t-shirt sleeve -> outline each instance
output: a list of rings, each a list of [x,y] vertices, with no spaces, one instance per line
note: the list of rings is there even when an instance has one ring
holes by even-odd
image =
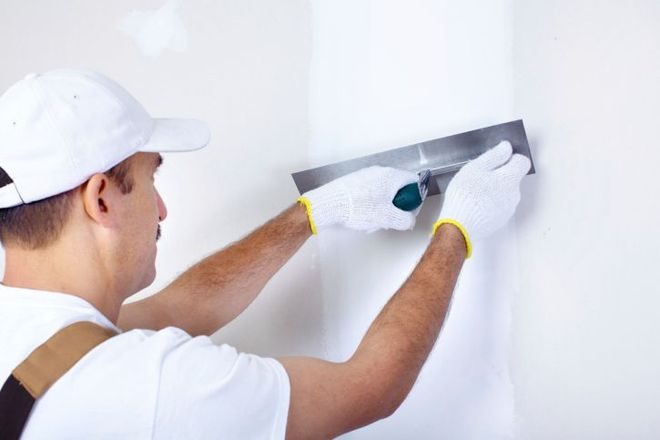
[[[163,343],[164,347],[160,375],[160,382],[154,417],[154,439],[207,439],[283,439],[285,435],[289,404],[290,386],[288,376],[282,365],[274,359],[239,352],[229,345],[216,345],[206,336],[192,338],[180,329],[167,328],[152,336],[154,343]],[[157,341],[160,336],[165,341]]]

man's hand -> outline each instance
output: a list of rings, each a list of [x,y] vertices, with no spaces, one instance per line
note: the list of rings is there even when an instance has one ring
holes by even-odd
[[[452,223],[460,229],[466,239],[468,259],[471,255],[472,241],[487,236],[503,226],[512,216],[520,200],[520,182],[530,169],[531,164],[528,158],[519,154],[513,154],[511,143],[504,141],[467,164],[457,173],[448,186],[439,219],[435,224],[434,231],[443,223]]]
[[[371,166],[346,175],[316,189],[305,193],[299,200],[307,205],[310,224],[313,232],[332,225],[341,225],[351,229],[362,230],[370,232],[381,229],[390,229],[405,230],[413,228],[417,211],[407,212],[399,209],[392,203],[397,192],[406,185],[418,181],[418,176],[414,173],[393,168],[376,166]]]

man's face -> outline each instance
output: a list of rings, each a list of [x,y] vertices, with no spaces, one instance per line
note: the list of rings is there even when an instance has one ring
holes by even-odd
[[[156,242],[160,235],[160,229],[159,222],[165,219],[167,212],[165,205],[154,185],[155,173],[163,158],[157,153],[137,153],[133,159],[131,170],[134,184],[131,192],[122,196],[121,212],[122,220],[120,251],[121,270],[134,275],[128,288],[132,294],[150,285],[155,277]]]

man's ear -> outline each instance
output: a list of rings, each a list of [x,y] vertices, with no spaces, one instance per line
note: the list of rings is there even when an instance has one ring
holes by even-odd
[[[115,227],[120,217],[117,212],[118,208],[118,199],[120,191],[110,180],[104,173],[97,173],[92,176],[81,186],[82,198],[85,211],[89,217],[98,223],[106,227]]]

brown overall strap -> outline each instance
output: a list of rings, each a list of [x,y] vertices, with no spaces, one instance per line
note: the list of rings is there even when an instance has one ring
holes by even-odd
[[[0,439],[18,439],[21,435],[35,400],[43,395],[48,389],[53,384],[85,355],[95,347],[116,334],[114,331],[90,322],[82,321],[70,325],[60,330],[38,347],[20,364],[13,371],[0,390]]]

